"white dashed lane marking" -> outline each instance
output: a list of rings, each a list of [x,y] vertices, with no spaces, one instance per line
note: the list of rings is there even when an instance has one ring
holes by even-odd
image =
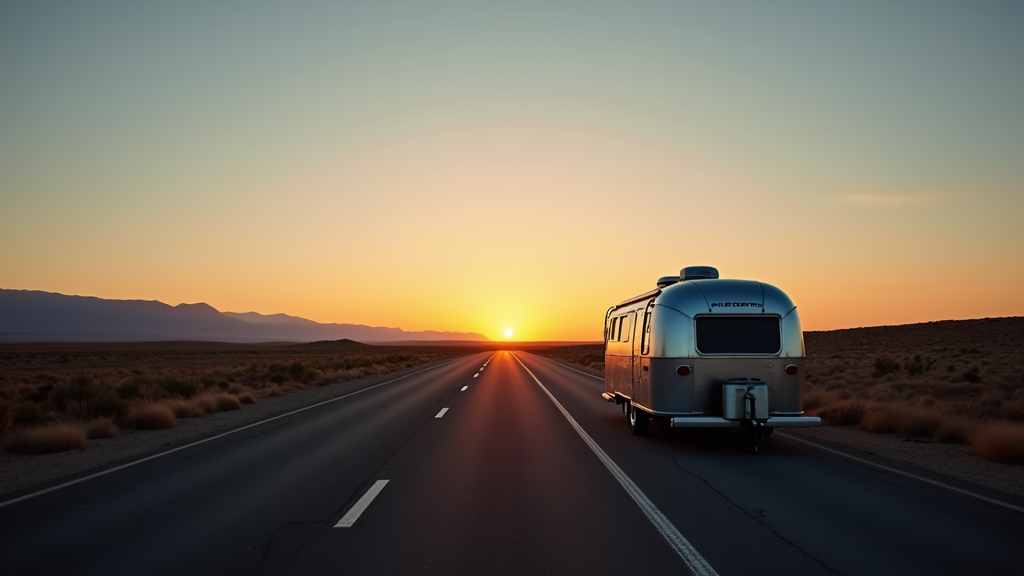
[[[369,505],[383,489],[390,480],[385,479],[381,480],[377,480],[370,488],[352,507],[339,521],[334,527],[337,528],[347,528],[352,527]]]
[[[435,416],[435,418],[442,418],[448,410],[449,408],[447,407],[443,407]]]
[[[468,385],[461,387],[461,391],[463,391],[463,392],[467,390],[468,389]]]

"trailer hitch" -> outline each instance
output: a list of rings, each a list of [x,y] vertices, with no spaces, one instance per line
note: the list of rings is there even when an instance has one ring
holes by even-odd
[[[766,437],[766,419],[760,419],[756,417],[756,397],[753,391],[755,386],[748,386],[743,397],[747,419],[742,422],[743,426],[748,429],[748,454],[755,455],[759,452],[760,447]]]

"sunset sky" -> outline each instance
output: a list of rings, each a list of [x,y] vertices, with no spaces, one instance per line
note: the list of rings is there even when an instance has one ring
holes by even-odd
[[[493,339],[558,340],[600,340],[605,309],[687,265],[716,265],[724,277],[766,280],[793,296],[808,330],[1024,314],[1024,2],[876,2],[198,2],[3,2],[0,6],[0,287],[112,298],[207,303],[223,311],[291,314],[321,321],[482,333]]]

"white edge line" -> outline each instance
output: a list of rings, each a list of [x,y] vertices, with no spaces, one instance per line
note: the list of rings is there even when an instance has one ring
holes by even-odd
[[[230,435],[265,423],[350,397],[444,365],[459,359],[457,358],[384,382],[380,383],[337,397],[253,423],[207,438],[181,446],[137,460],[79,478],[7,501],[0,502],[0,508],[99,477],[164,456]]]
[[[923,482],[976,498],[1008,509],[1020,513],[1024,513],[1024,508],[957,487],[903,471],[878,463],[842,452],[808,440],[780,432],[782,436],[802,443],[807,444],[868,466],[911,478]]]
[[[548,396],[585,442],[632,498],[655,527],[696,576],[718,576],[710,565],[668,519],[626,474],[582,428],[553,395],[513,352],[513,356]]]
[[[442,418],[449,409],[448,407],[443,407],[435,416],[435,418]]]
[[[814,442],[783,433],[779,431],[781,435],[819,448],[866,465],[908,477],[982,500],[1008,509],[1020,513],[1024,513],[1024,507],[1018,506],[940,482],[906,472],[832,449]],[[581,371],[565,364],[548,358],[540,357],[554,362],[562,367],[596,379],[604,380],[603,378]]]
[[[561,362],[546,357],[535,355],[530,355],[532,356],[553,362],[558,365],[565,368],[586,376],[603,381],[604,381],[604,377],[599,376],[585,372],[579,370]]]
[[[333,528],[347,528],[352,527],[362,514],[387,484],[391,480],[383,479],[375,482],[370,488],[349,510],[339,521]]]

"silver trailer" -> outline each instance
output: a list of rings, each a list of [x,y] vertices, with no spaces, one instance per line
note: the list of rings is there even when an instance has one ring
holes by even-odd
[[[750,452],[757,453],[763,440],[777,427],[820,427],[820,418],[803,416],[803,393],[805,354],[802,330],[796,307],[790,298],[778,288],[758,281],[721,279],[715,267],[696,266],[684,268],[679,275],[660,278],[654,290],[626,300],[608,310],[605,320],[605,399],[623,406],[632,434],[645,435],[651,417],[667,419],[672,427],[747,427]]]

